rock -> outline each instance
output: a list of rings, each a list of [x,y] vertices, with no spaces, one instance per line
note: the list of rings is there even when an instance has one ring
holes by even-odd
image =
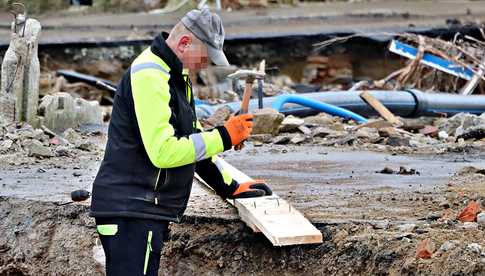
[[[438,138],[441,140],[446,140],[450,137],[449,136],[445,131],[439,131],[438,134]]]
[[[435,245],[433,241],[430,241],[432,240],[428,238],[420,242],[417,247],[416,252],[416,259],[428,259],[432,258],[433,253],[435,249]]]
[[[230,117],[231,113],[231,109],[227,106],[224,106],[216,110],[212,116],[205,120],[209,125],[210,123],[210,127],[215,127],[224,125],[225,121]]]
[[[28,148],[29,156],[40,157],[54,157],[54,153],[51,150],[51,149],[43,145],[40,141],[36,140],[31,140],[31,141],[27,148]]]
[[[383,221],[378,221],[372,222],[372,225],[374,229],[382,229],[386,230],[389,229],[390,225],[390,224],[389,220],[381,220]]]
[[[421,129],[425,128],[426,125],[433,125],[435,120],[435,118],[431,117],[421,117],[419,118],[415,118],[411,119],[407,118],[401,118],[399,119],[403,122],[403,126],[401,128],[407,131],[415,132],[420,130]]]
[[[62,135],[68,142],[74,145],[79,145],[77,144],[81,143],[82,138],[81,135],[71,128],[70,128],[66,130],[65,130]]]
[[[469,230],[474,230],[478,229],[478,224],[474,222],[465,222],[462,226],[461,224],[461,228]]]
[[[481,244],[480,246],[478,243],[472,243],[467,245],[467,249],[472,252],[477,254],[481,254],[482,250]]]
[[[479,140],[483,138],[485,138],[485,125],[479,125],[477,126],[473,126],[464,130],[462,134],[457,136],[458,139],[462,138],[465,140],[472,139]]]
[[[404,225],[400,225],[396,227],[400,230],[398,231],[406,232],[410,232],[414,231],[415,227],[416,229],[416,224],[402,224]]]
[[[439,249],[440,252],[447,252],[453,249],[457,246],[458,242],[456,241],[445,241],[447,242],[443,243]]]
[[[477,220],[477,215],[480,211],[480,206],[477,202],[472,200],[468,204],[462,211],[458,216],[457,219],[461,221],[462,222],[473,222]]]
[[[420,175],[420,173],[414,169],[410,168],[408,168],[401,166],[398,173],[400,175]]]
[[[438,135],[439,129],[437,127],[429,125],[426,125],[424,128],[420,129],[419,133],[420,133],[427,136],[436,137]]]
[[[363,127],[364,128],[360,128],[357,130],[355,135],[359,138],[366,140],[370,140],[375,139],[379,137],[378,130],[377,130],[373,128]]]
[[[391,136],[387,138],[386,145],[388,145],[394,147],[403,147],[401,146],[409,147],[410,145],[410,140],[411,139],[398,136]]]
[[[324,113],[319,113],[318,115],[305,117],[303,120],[306,125],[326,126],[332,125],[333,123],[341,121],[340,120],[340,118],[336,118],[328,114]]]
[[[279,128],[285,116],[274,109],[270,108],[265,108],[254,111],[254,115],[253,126],[253,130],[252,134],[271,134],[274,136],[278,134]]]
[[[392,174],[396,173],[392,168],[386,167],[380,171],[376,171],[376,173],[387,174]]]
[[[406,242],[410,242],[413,237],[414,239],[415,235],[412,233],[406,232],[404,233],[400,233],[393,236],[396,240],[402,240]]]
[[[468,129],[473,126],[476,126],[485,124],[485,116],[477,116],[473,114],[465,113],[459,113],[448,119],[441,119],[435,124],[440,130],[445,131],[448,135],[457,137],[462,134],[464,130]]]
[[[4,151],[8,151],[12,146],[13,145],[13,141],[9,139],[5,140],[0,144],[0,152]]]
[[[254,143],[259,143],[263,144],[266,143],[271,143],[273,138],[274,137],[270,134],[255,134],[257,135],[253,135],[247,140]]]
[[[290,142],[293,144],[300,144],[304,142],[308,139],[308,137],[302,134],[298,134],[296,135],[292,138],[291,138]]]
[[[485,175],[485,169],[475,168],[477,167],[471,166],[468,166],[464,167],[457,172],[457,175],[462,176],[472,174],[481,174]]]
[[[96,151],[97,147],[95,144],[89,141],[83,141],[77,145],[77,148],[84,151],[90,151],[88,152]]]
[[[82,176],[82,174],[78,172],[74,172],[73,175],[74,177],[78,177]]]
[[[445,200],[441,201],[443,202],[440,202],[439,206],[444,209],[449,209],[451,206],[450,202]]]
[[[55,155],[60,157],[65,156],[69,156],[69,149],[67,147],[63,146],[58,146],[55,150]]]
[[[393,127],[386,127],[378,130],[378,133],[380,137],[382,137],[386,138],[392,136],[398,136],[398,134],[395,128]]]
[[[306,135],[310,135],[312,134],[312,130],[309,128],[303,125],[302,125],[298,127],[298,130],[302,132],[302,133]]]
[[[272,141],[273,144],[288,144],[290,142],[291,138],[290,136],[286,135],[279,135],[281,136],[274,137]]]
[[[312,135],[313,137],[324,138],[328,136],[330,134],[336,132],[325,127],[318,127],[314,129],[313,128]]]
[[[485,213],[483,212],[477,215],[477,221],[478,225],[485,226]]]
[[[305,123],[304,120],[291,115],[283,119],[279,129],[280,132],[288,132],[296,129],[301,126]]]

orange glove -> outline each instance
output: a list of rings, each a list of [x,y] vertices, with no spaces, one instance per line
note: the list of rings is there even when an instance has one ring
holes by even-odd
[[[243,198],[258,197],[268,195],[272,195],[272,192],[270,188],[261,180],[252,180],[254,181],[250,181],[239,184],[238,187],[234,193],[233,192],[232,198]]]
[[[231,142],[233,146],[237,145],[241,143],[249,137],[252,131],[253,123],[252,124],[253,114],[244,114],[242,115],[234,116],[230,117],[228,121],[224,125],[231,139]]]

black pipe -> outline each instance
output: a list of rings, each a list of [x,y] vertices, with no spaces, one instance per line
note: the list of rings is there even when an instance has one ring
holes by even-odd
[[[462,112],[476,114],[480,114],[485,112],[485,96],[475,95],[466,96],[462,95],[443,93],[426,93],[416,90],[409,90],[405,91],[368,91],[375,97],[394,114],[403,117],[436,116],[440,116],[445,115],[450,116]],[[306,97],[344,108],[361,115],[367,117],[378,115],[376,111],[365,103],[359,96],[362,91],[341,91],[337,92],[317,92],[304,94]],[[230,103],[211,106],[207,105],[199,105],[196,107],[198,116],[203,118],[212,115],[214,111],[223,106],[228,106],[233,112],[237,112],[240,106],[239,102]],[[293,104],[285,104],[280,112],[287,115],[307,116],[317,114],[319,111]],[[264,107],[270,107],[277,97],[268,97],[263,99]],[[254,110],[258,108],[257,100],[251,100],[249,104],[249,111]]]

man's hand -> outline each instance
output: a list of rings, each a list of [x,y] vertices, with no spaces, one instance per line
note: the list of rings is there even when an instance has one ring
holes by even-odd
[[[253,114],[245,114],[241,115],[235,116],[230,117],[228,121],[224,125],[231,139],[231,142],[233,146],[239,145],[241,143],[249,137],[252,131],[253,124],[252,122],[253,118]]]
[[[245,198],[258,197],[268,195],[272,195],[272,192],[270,188],[261,180],[253,180],[255,181],[250,181],[239,184],[239,185],[235,192],[233,193],[232,198]]]

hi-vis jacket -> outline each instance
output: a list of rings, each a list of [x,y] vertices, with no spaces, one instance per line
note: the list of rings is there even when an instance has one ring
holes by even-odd
[[[219,167],[214,157],[219,153],[231,148],[231,141],[226,129],[221,127],[208,131],[201,131],[196,118],[191,83],[178,58],[167,45],[165,41],[168,34],[164,33],[155,38],[151,46],[138,56],[124,75],[118,87],[114,101],[111,121],[108,132],[108,140],[104,158],[93,185],[93,192],[90,215],[96,217],[133,217],[174,221],[179,221],[187,205],[195,171],[222,197],[230,197],[237,187],[237,183]]]

